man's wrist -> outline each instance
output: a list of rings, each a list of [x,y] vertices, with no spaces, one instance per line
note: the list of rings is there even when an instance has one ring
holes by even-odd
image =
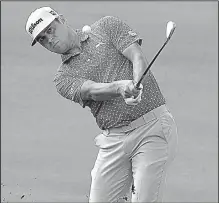
[[[132,81],[134,85],[135,87],[138,82],[137,81],[133,79]]]
[[[118,96],[121,96],[122,94],[122,85],[121,81],[116,81],[114,82],[116,94],[118,94]]]

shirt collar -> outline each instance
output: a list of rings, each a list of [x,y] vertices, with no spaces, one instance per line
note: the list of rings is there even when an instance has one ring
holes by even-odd
[[[79,37],[80,41],[80,43],[84,42],[85,41],[89,38],[89,35],[88,34],[84,34],[81,29],[76,29],[75,31]],[[67,54],[62,54],[61,56],[62,62],[66,61],[67,60],[71,57],[73,57],[79,54],[76,52],[73,53]]]

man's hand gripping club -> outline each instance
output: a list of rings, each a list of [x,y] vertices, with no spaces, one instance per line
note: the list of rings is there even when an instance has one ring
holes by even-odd
[[[118,82],[120,83],[118,91],[124,99],[126,103],[126,104],[131,105],[136,105],[141,102],[141,97],[143,89],[143,85],[141,83],[139,88],[136,88],[136,84],[131,80],[122,80]]]

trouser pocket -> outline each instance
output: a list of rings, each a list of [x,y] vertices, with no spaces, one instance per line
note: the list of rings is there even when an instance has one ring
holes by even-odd
[[[166,113],[160,117],[160,121],[162,130],[162,132],[164,139],[166,142],[168,146],[169,161],[173,160],[175,158],[177,150],[178,142],[178,138],[177,127],[173,117],[171,113],[168,112]]]
[[[173,133],[172,133],[175,129],[173,128],[176,128],[175,122],[171,113],[169,112],[166,113],[160,116],[160,120],[162,131],[164,138],[168,144],[171,138],[172,135],[173,137]]]
[[[95,137],[94,142],[95,140],[95,145],[100,149],[101,149],[106,152],[111,152],[117,149],[118,148],[119,148],[123,145],[125,138],[124,133],[112,134],[107,134],[107,135],[103,133],[99,134],[99,135]]]

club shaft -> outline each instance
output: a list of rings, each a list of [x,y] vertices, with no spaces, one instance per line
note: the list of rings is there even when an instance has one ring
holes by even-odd
[[[154,62],[158,56],[165,46],[169,40],[169,38],[168,38],[160,49],[154,57],[153,59],[150,63],[145,71],[140,79],[136,85],[136,88],[139,88],[140,85],[142,80],[143,80],[144,77],[147,73],[151,66]]]

